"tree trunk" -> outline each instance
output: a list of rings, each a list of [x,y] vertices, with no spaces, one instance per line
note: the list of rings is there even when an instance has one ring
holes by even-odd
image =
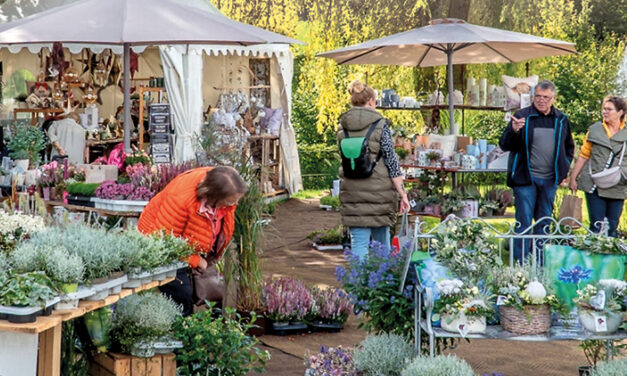
[[[471,0],[450,0],[449,4],[448,15],[449,18],[456,18],[461,19],[466,21],[469,15]]]

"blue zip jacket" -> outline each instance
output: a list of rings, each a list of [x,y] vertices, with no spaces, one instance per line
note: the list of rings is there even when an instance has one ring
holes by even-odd
[[[518,186],[530,185],[533,178],[530,169],[529,162],[534,129],[535,120],[539,115],[537,110],[533,105],[519,110],[513,115],[517,118],[526,118],[525,126],[517,133],[513,131],[511,120],[506,128],[500,140],[499,145],[502,150],[510,152],[508,163],[507,185],[511,187]],[[570,165],[574,155],[575,147],[568,118],[560,111],[554,108],[555,114],[555,125],[554,129],[555,147],[554,173],[556,186],[567,177],[570,169]]]

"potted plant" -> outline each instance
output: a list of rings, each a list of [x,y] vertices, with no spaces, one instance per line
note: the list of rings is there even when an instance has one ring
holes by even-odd
[[[343,249],[342,243],[343,237],[341,224],[333,228],[326,230],[319,231],[315,231],[308,235],[308,239],[311,239],[315,248],[320,251],[331,250],[339,250]]]
[[[267,317],[273,321],[272,326],[274,331],[278,334],[283,335],[301,331],[307,328],[303,321],[310,310],[312,305],[312,296],[310,290],[300,281],[290,277],[283,277],[268,281],[264,284],[264,295],[267,306]]]
[[[58,302],[56,290],[52,281],[46,275],[43,271],[37,271],[26,273],[18,273],[14,271],[9,271],[4,274],[0,281],[0,314],[11,322],[20,323],[34,322],[39,314],[49,314],[53,305]]]
[[[547,292],[547,283],[542,283],[535,278],[531,278],[530,268],[517,265],[513,267],[499,268],[489,273],[490,278],[488,282],[497,298],[496,304],[499,308],[500,319],[503,329],[518,334],[540,334],[548,331],[551,325],[550,310],[556,311],[561,314],[565,314],[565,308],[558,300],[555,295]]]
[[[400,375],[408,360],[412,359],[414,354],[413,347],[409,341],[404,337],[400,335],[391,333],[383,333],[375,335],[368,335],[359,345],[354,351],[353,360],[354,358],[355,367],[366,375]]]
[[[625,310],[625,297],[627,289],[627,282],[615,279],[603,279],[598,282],[586,285],[584,288],[577,290],[577,297],[573,300],[577,305],[579,318],[584,328],[589,331],[596,334],[610,334],[616,331],[622,323]]]
[[[7,146],[11,151],[8,155],[15,160],[28,160],[30,165],[33,166],[40,162],[40,152],[46,147],[43,132],[38,126],[26,125],[18,125],[13,128],[14,132]],[[28,167],[26,165],[25,171]]]
[[[342,290],[338,288],[328,288],[326,289],[312,288],[312,298],[313,302],[311,308],[308,320],[310,324],[315,330],[326,331],[337,331],[341,330],[349,315],[352,311],[352,306],[347,294]]]
[[[20,241],[45,228],[45,223],[43,218],[39,216],[34,216],[18,213],[10,213],[0,208],[0,250],[9,254]]]
[[[490,189],[487,193],[485,199],[489,201],[498,203],[498,208],[494,210],[494,215],[499,216],[503,216],[507,208],[513,205],[513,194],[510,189],[494,188]]]
[[[49,200],[51,196],[50,192],[52,187],[54,187],[63,177],[63,171],[60,167],[57,161],[53,161],[43,165],[41,174],[39,178],[38,184],[42,189],[43,196],[45,200]]]
[[[408,150],[403,147],[397,147],[396,146],[395,151],[398,156],[400,161],[404,161],[410,153],[410,150]]]
[[[490,200],[491,199],[482,199],[479,204],[479,213],[481,216],[490,217],[494,216],[497,211],[498,213],[500,209],[500,205],[498,202]]]
[[[172,300],[157,292],[148,292],[143,294],[134,294],[119,301],[116,305],[109,334],[112,350],[140,357],[152,357],[155,353],[155,342],[159,342],[165,337],[174,336],[173,324],[177,318],[181,316],[180,309]]]
[[[424,213],[427,214],[431,214],[436,216],[440,216],[442,211],[442,201],[439,197],[433,196],[429,196],[431,197],[427,197],[424,201],[425,204],[424,209]]]
[[[264,372],[266,361],[270,358],[270,354],[257,346],[259,342],[256,338],[246,335],[247,331],[251,329],[256,318],[253,311],[251,319],[242,319],[235,310],[227,307],[224,311],[224,315],[213,317],[214,304],[212,301],[207,310],[198,312],[188,317],[180,317],[173,323],[173,331],[177,339],[182,341],[183,347],[177,351],[177,374],[189,376],[198,374],[201,369],[203,374],[211,370],[212,374],[221,375],[247,375],[250,371]]]
[[[419,356],[413,359],[411,363],[407,365],[401,374],[403,376],[441,375],[474,376],[475,373],[467,362],[453,355],[441,355],[433,357]]]
[[[340,205],[340,201],[338,196],[327,195],[320,198],[320,208],[328,210],[339,210]]]
[[[426,154],[426,157],[429,162],[430,165],[432,166],[437,165],[437,162],[439,162],[441,158],[441,153],[435,152],[436,151],[431,151]]]
[[[45,268],[46,274],[50,276],[52,280],[56,282],[62,292],[66,294],[73,293],[78,290],[78,283],[82,281],[85,269],[82,258],[75,254],[71,254],[63,247],[49,249],[44,255]]]
[[[357,376],[357,371],[354,364],[353,355],[353,351],[350,349],[343,349],[342,346],[334,347],[326,347],[322,345],[319,353],[313,355],[309,353],[306,354],[305,365],[305,376],[332,375],[336,375]]]
[[[464,283],[458,279],[452,280],[443,280],[436,283],[436,290],[439,295],[439,299],[435,302],[434,313],[432,317],[432,321],[441,321],[441,328],[447,331],[461,334],[464,338],[467,334],[478,333],[484,333],[486,329],[486,318],[493,316],[492,304],[487,303],[487,297],[480,295],[479,290],[476,286],[464,286]]]

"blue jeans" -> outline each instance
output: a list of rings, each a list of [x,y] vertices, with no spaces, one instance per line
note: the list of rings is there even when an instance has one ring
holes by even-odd
[[[390,229],[387,225],[382,227],[350,227],[349,229],[351,240],[351,250],[353,254],[359,256],[360,260],[364,260],[368,253],[369,245],[371,239],[381,243],[389,249],[390,247]]]
[[[600,222],[607,218],[609,223],[608,237],[617,237],[617,228],[624,204],[624,200],[599,197],[596,191],[595,192],[585,194],[590,223],[591,230],[598,233],[601,229]]]
[[[552,179],[543,179],[533,178],[531,185],[514,187],[515,203],[514,201],[516,221],[521,225],[515,228],[516,233],[522,232],[532,225],[532,220],[536,221],[533,228],[533,234],[546,234],[550,223],[549,221],[537,221],[543,217],[552,217],[554,200],[557,187]],[[530,252],[531,239],[523,239],[519,238],[514,240],[514,259],[522,264]],[[540,258],[543,241],[536,243],[538,247],[538,256]],[[525,235],[530,235],[530,233],[525,233]]]

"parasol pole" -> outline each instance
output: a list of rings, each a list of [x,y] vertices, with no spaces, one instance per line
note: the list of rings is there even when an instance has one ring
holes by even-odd
[[[124,61],[123,65],[124,65],[123,83],[124,89],[124,101],[123,105],[124,111],[124,149],[127,154],[131,152],[130,142],[131,126],[131,117],[130,112],[131,108],[130,93],[130,43],[123,43],[124,50],[123,55]]]
[[[447,59],[447,70],[448,82],[447,86],[448,90],[448,103],[449,111],[450,129],[449,131],[451,135],[456,135],[457,131],[456,126],[454,122],[454,98],[453,75],[453,44],[448,44],[446,49]]]

